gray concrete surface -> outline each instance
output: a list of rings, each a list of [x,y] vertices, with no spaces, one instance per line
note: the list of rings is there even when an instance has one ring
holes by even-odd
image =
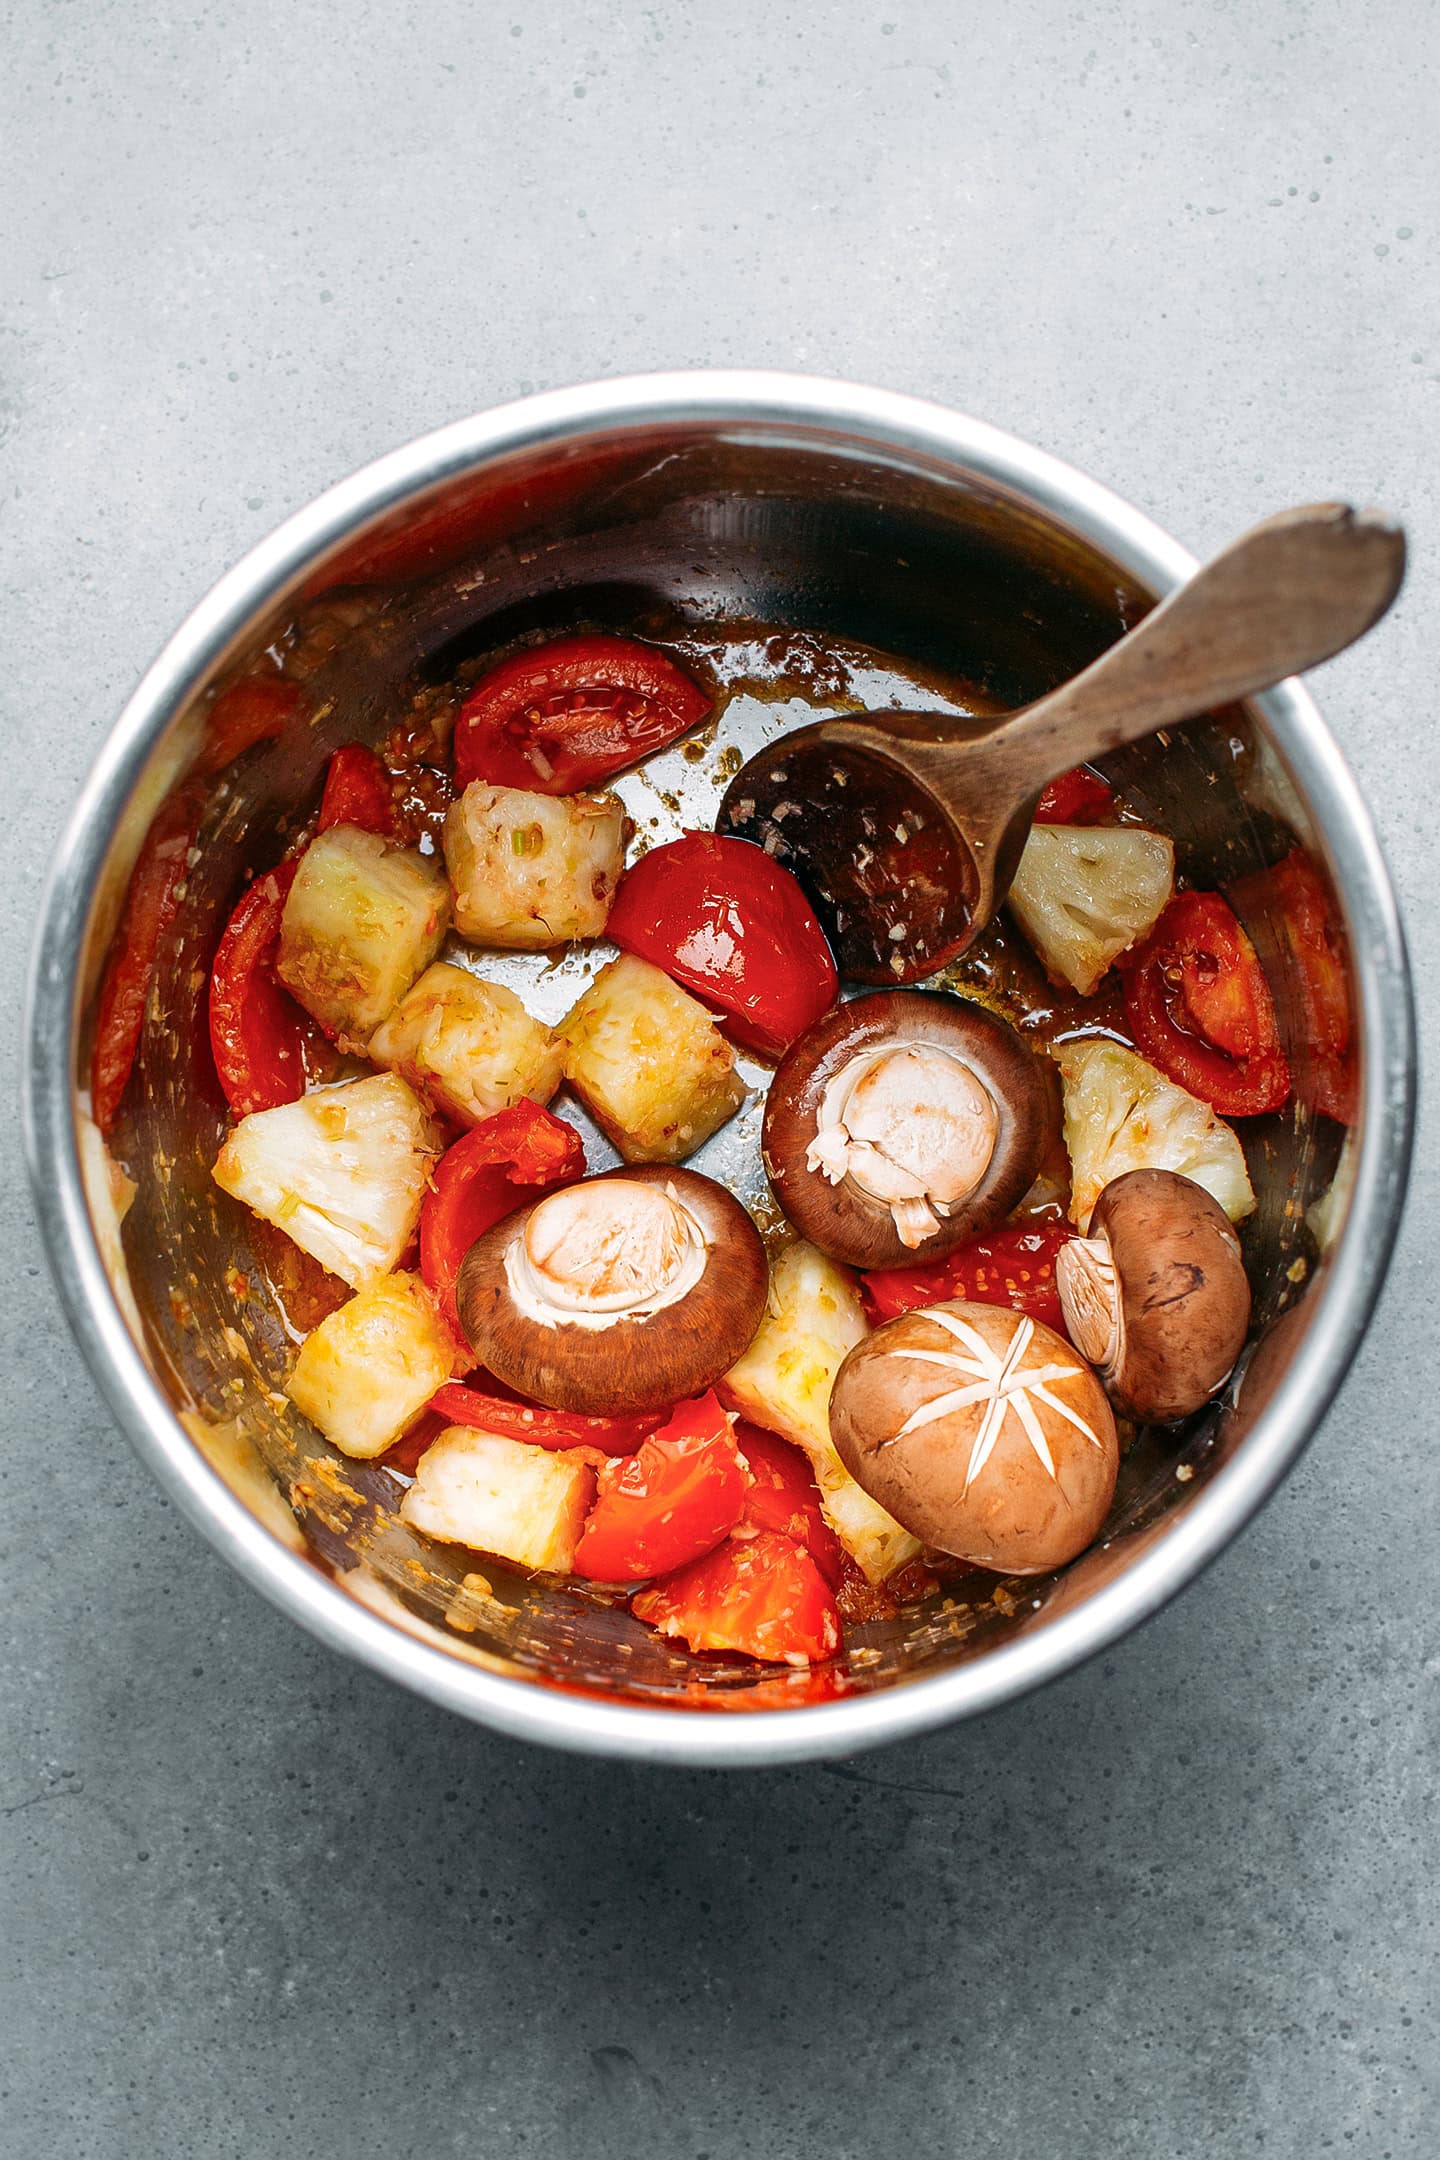
[[[111,1426],[56,1316],[8,1123],[0,1232],[8,1263],[0,1544],[7,1645],[0,1671],[0,2151],[19,2160],[442,2154],[808,2160],[928,2153],[1104,2160],[1435,2154],[1437,1637],[1436,1154],[1431,1132],[1382,1318],[1317,1446],[1257,1527],[1176,1607],[1105,1662],[1004,1716],[849,1766],[765,1776],[663,1776],[551,1758],[487,1738],[335,1661],[261,1605],[166,1507]],[[1340,493],[1381,501],[1410,520],[1419,562],[1397,617],[1317,687],[1378,812],[1411,921],[1429,1043],[1437,1007],[1435,641],[1440,205],[1435,139],[1440,17],[1420,0],[982,0],[728,0],[727,6],[439,0],[413,6],[231,0],[160,11],[89,0],[22,0],[7,9],[0,91],[0,572],[7,811],[0,1005],[14,1009],[37,883],[62,809],[141,664],[216,574],[288,509],[369,456],[443,419],[525,389],[656,364],[771,363],[868,378],[954,401],[1087,465],[1203,550],[1283,502]]]

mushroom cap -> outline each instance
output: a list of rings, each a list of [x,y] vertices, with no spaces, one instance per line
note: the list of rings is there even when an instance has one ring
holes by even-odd
[[[505,1384],[551,1408],[617,1415],[659,1409],[702,1392],[744,1353],[764,1314],[769,1272],[760,1236],[746,1211],[724,1188],[696,1172],[672,1166],[639,1165],[613,1170],[546,1194],[492,1227],[469,1249],[458,1274],[457,1301],[465,1336],[479,1361]]]
[[[852,1349],[837,1374],[830,1404],[831,1433],[846,1468],[873,1498],[924,1543],[976,1565],[1018,1575],[1048,1572],[1075,1558],[1097,1535],[1112,1500],[1118,1465],[1118,1436],[1109,1403],[1094,1373],[1056,1332],[1009,1307],[954,1301],[904,1314]]]
[[[870,995],[839,1005],[802,1035],[779,1066],[766,1103],[762,1139],[765,1166],[781,1208],[803,1236],[833,1258],[863,1269],[934,1261],[1006,1216],[1035,1181],[1056,1119],[1047,1066],[1006,1022],[971,1001],[942,992],[899,990]],[[834,1118],[835,1086],[851,1068],[868,1078],[887,1050],[916,1052],[921,1097],[911,1121],[912,1140],[938,1128],[927,1121],[928,1064],[942,1075],[949,1060],[955,1116],[950,1130],[977,1172],[975,1182],[929,1216],[930,1227],[907,1243],[888,1199],[864,1191],[839,1163],[829,1176],[815,1164],[827,1118]],[[967,1095],[982,1117],[964,1117]]]
[[[1065,1245],[1057,1259],[1057,1286],[1068,1329],[1081,1353],[1091,1358],[1116,1407],[1139,1422],[1173,1423],[1202,1407],[1227,1378],[1245,1341],[1250,1319],[1251,1293],[1238,1239],[1220,1204],[1195,1181],[1167,1169],[1143,1169],[1124,1174],[1104,1187],[1092,1214],[1087,1237]]]

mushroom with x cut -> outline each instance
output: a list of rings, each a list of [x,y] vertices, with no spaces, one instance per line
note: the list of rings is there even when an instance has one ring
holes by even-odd
[[[1046,1572],[1067,1562],[1094,1540],[1111,1502],[1118,1464],[1118,1438],[1110,1407],[1095,1374],[1052,1329],[1008,1308],[956,1301],[907,1313],[853,1348],[837,1375],[830,1406],[831,1432],[845,1465],[870,1495],[927,1545],[981,1566],[1022,1574]]]

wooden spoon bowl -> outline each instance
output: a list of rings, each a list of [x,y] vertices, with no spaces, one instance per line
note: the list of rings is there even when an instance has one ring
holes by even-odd
[[[716,829],[760,844],[804,882],[835,948],[841,973],[858,982],[900,985],[919,981],[969,946],[1005,899],[1043,786],[1072,766],[1213,708],[1257,693],[1344,650],[1389,611],[1404,577],[1406,540],[1398,524],[1339,503],[1292,509],[1256,526],[1203,568],[1074,679],[976,735],[973,725],[944,714],[884,712],[822,721],[783,736],[748,761],[725,791]]]

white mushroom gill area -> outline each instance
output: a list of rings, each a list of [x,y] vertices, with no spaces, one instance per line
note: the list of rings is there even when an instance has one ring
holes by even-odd
[[[1103,1374],[1112,1373],[1119,1361],[1121,1310],[1113,1259],[1108,1237],[1074,1238],[1063,1245],[1056,1257],[1056,1285],[1069,1337],[1082,1356]]]
[[[901,1241],[913,1250],[935,1234],[946,1216],[978,1186],[990,1163],[998,1135],[998,1113],[990,1092],[969,1065],[948,1050],[928,1043],[900,1042],[853,1057],[830,1081],[822,1097],[817,1132],[806,1152],[807,1167],[837,1185],[846,1180],[867,1197],[888,1207]]]
[[[677,1197],[674,1189],[621,1177],[584,1181],[551,1194],[535,1206],[505,1255],[505,1275],[516,1310],[539,1324],[601,1330],[621,1320],[645,1320],[686,1297],[705,1272],[709,1249],[702,1226]]]

